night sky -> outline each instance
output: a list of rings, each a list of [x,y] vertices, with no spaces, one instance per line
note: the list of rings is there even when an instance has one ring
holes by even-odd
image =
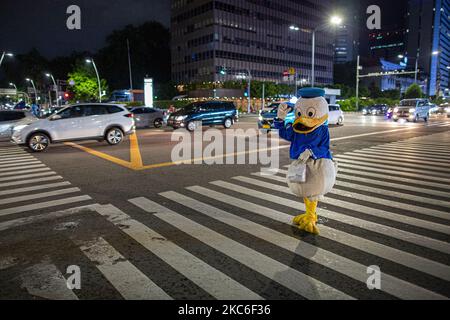
[[[170,23],[170,0],[0,0],[0,50],[8,50],[18,54],[26,52],[35,46],[46,58],[69,54],[73,51],[95,51],[104,45],[105,37],[115,29],[119,29],[128,24],[138,24],[151,20],[157,21],[168,27]],[[67,16],[66,12],[68,5],[77,4],[81,9],[82,30],[69,31],[66,26]]]

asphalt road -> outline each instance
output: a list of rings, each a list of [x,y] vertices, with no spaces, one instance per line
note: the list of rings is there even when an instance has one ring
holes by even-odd
[[[272,176],[260,176],[261,163],[225,165],[183,164],[174,163],[171,154],[178,141],[172,141],[172,129],[144,129],[116,148],[97,142],[54,145],[44,154],[30,154],[7,143],[0,143],[0,299],[348,299],[410,299],[423,298],[440,299],[450,297],[450,217],[450,121],[445,118],[434,118],[428,123],[395,123],[380,117],[347,115],[345,126],[331,126],[332,149],[340,168],[338,180],[334,190],[319,205],[321,235],[316,237],[302,233],[290,225],[290,219],[304,209],[301,201],[290,194],[283,179],[289,163],[287,142],[272,145],[269,156],[279,152],[280,172]],[[68,266],[78,266],[81,273],[81,289],[69,290],[66,285]],[[370,265],[381,270],[381,289],[369,290],[366,284]],[[242,119],[235,127],[257,133],[255,116]],[[243,153],[236,149],[223,151],[229,156],[255,154],[248,145]]]

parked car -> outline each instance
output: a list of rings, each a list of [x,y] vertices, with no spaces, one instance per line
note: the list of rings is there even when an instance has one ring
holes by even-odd
[[[175,129],[180,128],[185,128],[190,131],[194,131],[197,127],[197,123],[200,122],[204,125],[222,125],[228,129],[238,120],[238,112],[233,102],[217,101],[208,101],[204,102],[198,102],[190,104],[175,113],[171,114],[167,122],[167,125]]]
[[[432,104],[426,99],[407,99],[400,101],[399,105],[394,108],[392,119],[397,122],[400,119],[404,119],[407,121],[412,121],[416,122],[422,119],[426,122],[429,118],[430,109],[436,106]]]
[[[374,105],[364,108],[363,107],[362,114],[365,115],[386,115],[390,107],[385,104],[376,104],[378,105]]]
[[[436,106],[430,109],[430,114],[437,115],[445,116],[448,118],[450,118],[450,105],[449,103],[445,103],[438,106]]]
[[[344,114],[342,110],[341,109],[340,105],[336,104],[333,104],[329,105],[329,116],[328,123],[330,124],[343,125],[344,123]]]
[[[132,114],[133,112],[136,125],[137,129],[138,128],[152,127],[159,128],[163,126],[165,116],[165,112],[161,110],[143,106],[145,107],[134,107],[129,109]]]
[[[63,109],[48,118],[15,127],[12,136],[12,141],[19,145],[26,145],[32,152],[41,152],[46,150],[51,143],[80,140],[97,140],[101,141],[105,140],[111,145],[118,145],[123,141],[125,136],[134,132],[135,128],[134,115],[127,110],[124,106],[111,104],[93,104],[79,104],[70,106]]]
[[[258,124],[258,128],[263,132],[269,132],[274,129],[274,120],[277,116],[278,108],[281,103],[286,103],[289,107],[288,113],[285,120],[285,125],[287,126],[292,124],[295,120],[295,111],[294,113],[295,104],[288,102],[277,102],[271,104],[268,111],[261,112],[259,118]]]
[[[35,116],[28,112],[24,111],[0,111],[0,139],[10,139],[12,135],[14,127],[31,123],[38,120]]]

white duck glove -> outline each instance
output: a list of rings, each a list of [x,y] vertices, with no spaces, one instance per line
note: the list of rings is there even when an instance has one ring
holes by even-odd
[[[277,118],[284,121],[289,111],[289,108],[287,104],[283,103],[281,103],[278,108],[277,114]]]
[[[306,162],[312,155],[312,153],[310,149],[307,149],[299,156],[298,160],[299,160],[304,163],[306,163]]]

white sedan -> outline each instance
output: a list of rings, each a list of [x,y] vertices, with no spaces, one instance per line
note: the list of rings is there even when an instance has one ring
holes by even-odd
[[[342,110],[341,109],[340,105],[334,104],[330,104],[329,107],[329,118],[328,120],[329,124],[333,124],[342,125],[344,124],[344,114]]]

